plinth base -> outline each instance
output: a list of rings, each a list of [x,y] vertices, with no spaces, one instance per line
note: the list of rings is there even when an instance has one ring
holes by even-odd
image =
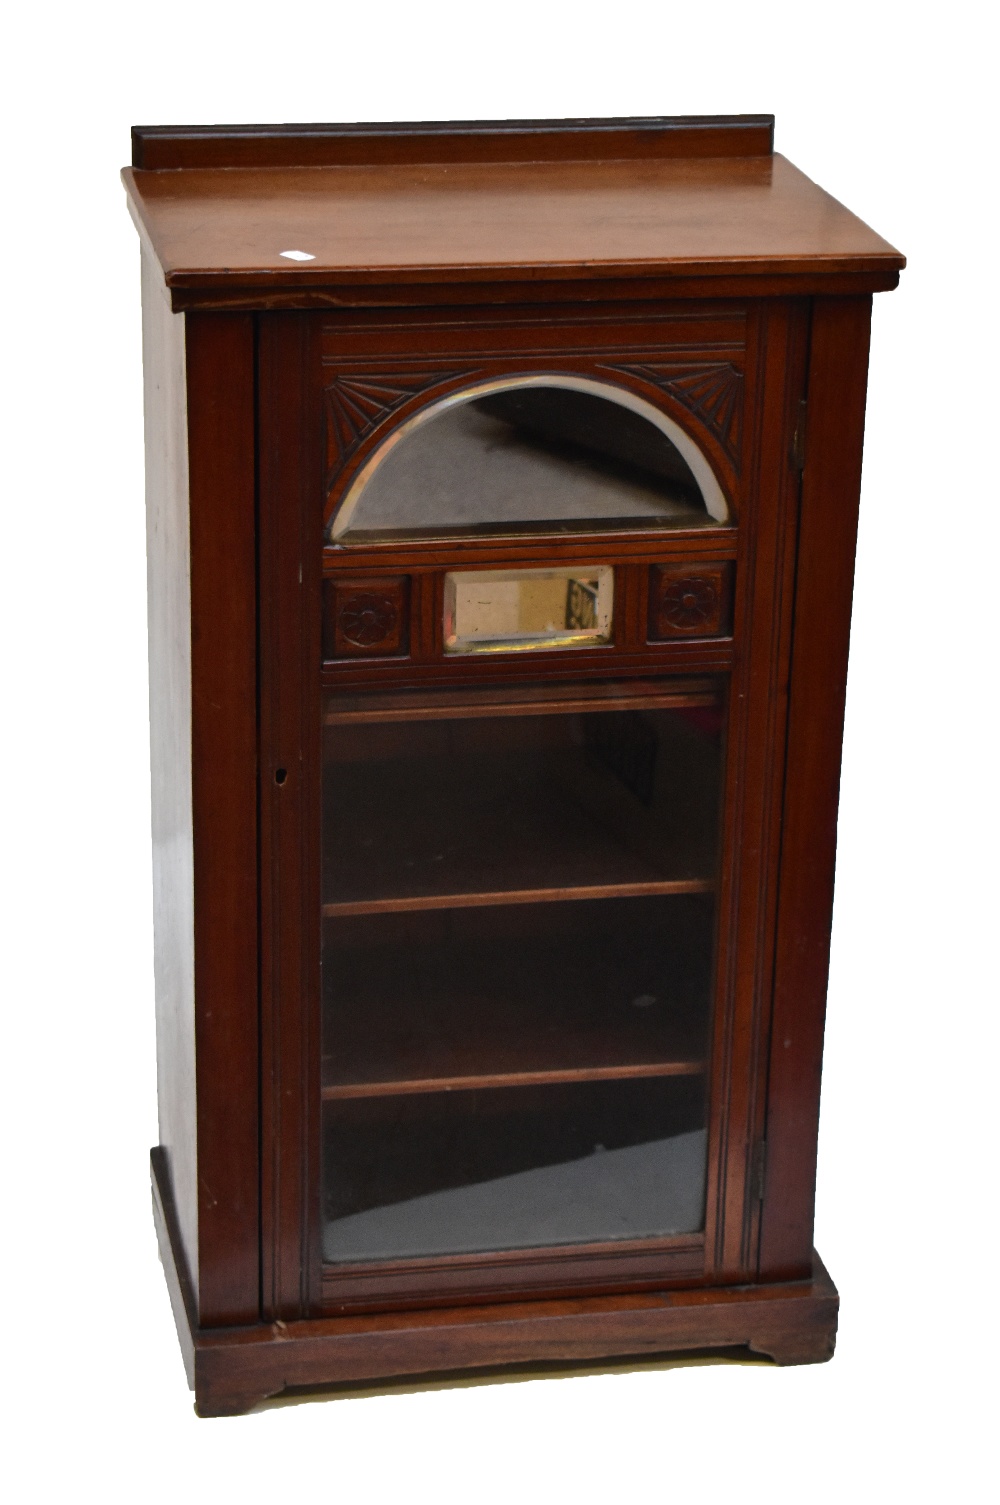
[[[152,1152],[154,1218],[185,1364],[200,1416],[234,1415],[286,1390],[536,1362],[566,1362],[746,1347],[783,1365],[821,1362],[833,1356],[840,1298],[817,1255],[811,1281],[525,1302],[277,1323],[235,1328],[198,1329],[194,1321],[194,1302],[177,1241],[173,1208],[161,1152]]]

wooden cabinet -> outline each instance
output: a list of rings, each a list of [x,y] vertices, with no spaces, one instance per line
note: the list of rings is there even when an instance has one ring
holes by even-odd
[[[830,1356],[838,1297],[811,1244],[819,1081],[871,295],[896,285],[903,257],[776,154],[769,117],[489,125],[137,129],[125,187],[143,241],[160,1144],[153,1154],[154,1202],[182,1345],[202,1415],[236,1411],[285,1388],[510,1362],[747,1345],[786,1364]]]

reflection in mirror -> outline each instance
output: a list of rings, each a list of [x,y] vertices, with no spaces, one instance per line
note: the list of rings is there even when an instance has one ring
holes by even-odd
[[[572,569],[452,572],[445,575],[444,606],[444,645],[446,653],[463,653],[585,646],[609,641],[613,594],[613,569],[607,566]]]
[[[402,424],[372,458],[350,488],[334,518],[330,537],[345,544],[383,538],[536,531],[559,532],[642,527],[704,527],[728,520],[728,510],[713,471],[692,441],[669,417],[633,394],[578,377],[528,379],[455,394]]]

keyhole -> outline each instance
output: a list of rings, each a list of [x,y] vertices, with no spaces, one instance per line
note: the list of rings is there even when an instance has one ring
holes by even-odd
[[[284,768],[278,768],[274,773],[275,783],[280,786],[286,782],[287,776],[287,770]]]

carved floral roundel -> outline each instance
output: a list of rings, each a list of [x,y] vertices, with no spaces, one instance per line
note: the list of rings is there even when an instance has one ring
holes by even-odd
[[[713,620],[717,610],[719,595],[718,584],[714,579],[694,577],[674,580],[666,585],[660,600],[658,615],[662,624],[680,631],[693,631]]]
[[[384,641],[396,629],[397,611],[393,602],[385,597],[370,592],[350,597],[340,612],[339,623],[340,631],[347,641],[359,647],[370,648]]]

